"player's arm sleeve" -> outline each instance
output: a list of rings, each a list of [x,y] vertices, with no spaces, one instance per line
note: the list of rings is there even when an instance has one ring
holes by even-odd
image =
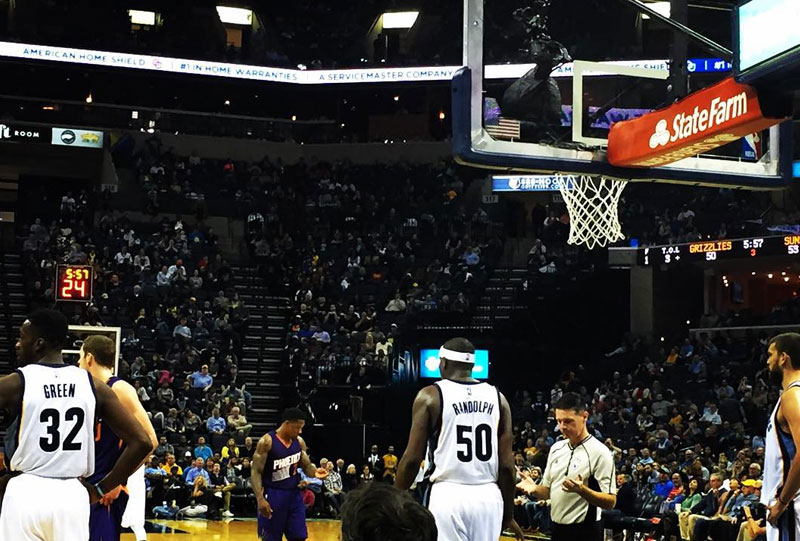
[[[251,470],[251,485],[256,497],[259,502],[264,499],[264,495],[262,479],[263,473],[266,463],[267,457],[271,449],[272,444],[271,435],[265,434],[258,442],[253,458]]]
[[[408,443],[398,466],[395,482],[395,487],[404,490],[408,490],[413,482],[419,470],[419,465],[424,458],[428,437],[433,428],[431,419],[432,411],[438,411],[441,407],[437,392],[431,386],[421,390],[415,399],[412,410],[412,425],[410,431]]]
[[[158,446],[158,442],[155,431],[149,418],[142,404],[139,400],[135,390],[129,383],[123,381],[119,381],[111,388],[115,393],[124,407],[133,414],[133,415],[146,431],[150,439],[152,447],[151,452]]]
[[[151,440],[144,428],[129,411],[122,404],[115,393],[105,383],[93,378],[98,414],[120,438],[125,444],[125,448],[112,469],[99,483],[104,492],[108,492],[125,482],[133,474],[152,451]]]

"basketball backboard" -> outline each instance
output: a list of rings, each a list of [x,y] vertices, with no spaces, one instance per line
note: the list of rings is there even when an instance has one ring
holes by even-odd
[[[117,354],[116,356],[113,373],[118,375],[119,361],[121,354],[121,327],[107,327],[89,326],[69,325],[68,330],[68,340],[66,345],[62,352],[67,363],[77,363],[84,340],[90,336],[95,335],[101,335],[109,338],[114,341]]]
[[[791,123],[785,122],[750,136],[751,152],[740,139],[719,148],[656,167],[615,167],[608,162],[608,127],[616,121],[637,118],[668,105],[666,100],[670,59],[655,60],[586,62],[579,60],[561,65],[552,75],[563,97],[562,120],[556,134],[545,138],[526,138],[518,120],[504,115],[503,92],[534,64],[519,65],[515,71],[512,66],[520,57],[498,51],[495,40],[487,39],[484,23],[484,0],[464,0],[463,68],[454,76],[452,87],[454,151],[457,161],[469,165],[507,171],[596,175],[619,179],[758,189],[783,189],[791,177],[792,159]],[[729,74],[732,65],[719,59],[697,59],[689,62],[687,69],[691,74],[698,71],[718,73],[697,78],[699,86],[710,86]],[[497,14],[493,14],[492,24],[497,26]],[[493,65],[483,65],[487,55]],[[730,24],[730,20],[721,20],[719,24]],[[595,45],[601,49],[605,44],[601,42]],[[508,25],[515,23],[509,15]],[[729,17],[722,12],[721,19]]]

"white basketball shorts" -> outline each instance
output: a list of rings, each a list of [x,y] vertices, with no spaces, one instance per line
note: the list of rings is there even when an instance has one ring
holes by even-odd
[[[76,479],[55,479],[39,477],[31,474],[22,474],[11,479],[8,483],[0,512],[0,541],[87,541],[89,537],[89,521],[90,511],[89,496],[85,487]]]
[[[145,519],[146,497],[146,486],[144,474],[145,465],[143,465],[128,478],[126,485],[129,497],[121,522],[122,527],[139,527],[144,528]]]
[[[467,485],[444,482],[436,482],[431,486],[428,508],[435,518],[438,531],[438,541],[497,541],[501,535],[503,512],[503,499],[498,485],[494,483],[481,485]]]

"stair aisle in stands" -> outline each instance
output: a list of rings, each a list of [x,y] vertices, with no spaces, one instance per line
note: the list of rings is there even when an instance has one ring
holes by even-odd
[[[247,390],[252,394],[252,406],[246,413],[247,420],[253,424],[252,437],[257,438],[277,426],[280,419],[280,393],[279,372],[285,345],[285,337],[289,314],[289,298],[270,295],[266,283],[256,267],[234,267],[235,289],[249,311],[248,329],[243,337],[243,353],[239,365],[239,372],[247,383]]]

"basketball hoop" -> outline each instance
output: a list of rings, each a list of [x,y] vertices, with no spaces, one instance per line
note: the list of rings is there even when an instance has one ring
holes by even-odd
[[[618,216],[618,205],[620,197],[628,181],[604,177],[595,177],[583,175],[564,175],[556,173],[556,178],[559,190],[566,204],[570,220],[569,244],[584,244],[590,249],[601,247],[624,238]]]

